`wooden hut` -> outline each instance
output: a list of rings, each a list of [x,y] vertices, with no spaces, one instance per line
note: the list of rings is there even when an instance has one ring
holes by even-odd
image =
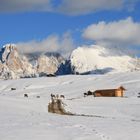
[[[126,89],[122,86],[119,87],[115,89],[103,89],[94,91],[94,96],[97,97],[103,97],[101,96],[108,97],[123,97],[124,96],[124,92]]]

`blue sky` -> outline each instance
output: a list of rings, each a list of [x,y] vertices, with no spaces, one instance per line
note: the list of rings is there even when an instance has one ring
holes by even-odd
[[[132,29],[132,35],[136,37],[140,30],[140,0],[118,0],[119,2],[117,4],[116,0],[87,0],[87,3],[85,3],[85,0],[54,0],[41,0],[35,3],[33,0],[29,0],[21,3],[14,0],[2,0],[0,3],[0,47],[7,43],[27,43],[33,40],[38,42],[43,40],[47,38],[52,35],[57,35],[60,40],[67,31],[69,33],[72,39],[75,46],[88,43],[99,43],[104,41],[104,40],[108,43],[112,42],[117,40],[121,46],[122,40],[118,38],[114,38],[118,35],[115,35],[113,39],[107,36],[101,37],[97,36],[94,32],[94,28],[89,28],[93,31],[90,36],[86,29],[91,25],[95,25],[99,29],[102,34],[109,28],[107,24],[112,24],[112,22],[116,22],[115,23],[114,27],[118,26],[116,30],[121,30],[118,24],[120,20],[126,20],[130,17],[132,19],[125,23],[126,24],[132,23],[132,28],[136,26],[138,30]],[[130,45],[139,47],[140,43],[139,41],[140,37],[135,40],[138,43],[134,43],[134,39],[129,43],[130,37],[126,38],[126,40],[123,40],[123,45],[128,46],[128,42]],[[100,30],[99,24],[102,20],[105,22],[103,27],[105,31]],[[112,33],[115,33],[116,31],[112,29]],[[86,36],[84,33],[86,30]],[[89,1],[89,5],[87,4]],[[127,28],[124,32],[126,32]]]

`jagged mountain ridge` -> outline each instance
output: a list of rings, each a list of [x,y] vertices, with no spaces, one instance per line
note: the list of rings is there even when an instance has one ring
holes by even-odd
[[[93,45],[89,47],[85,46],[83,47],[79,47],[72,52],[70,58],[66,60],[57,52],[32,53],[26,54],[20,54],[15,44],[7,44],[1,49],[0,54],[0,78],[5,79],[10,79],[30,77],[34,77],[52,75],[76,74],[90,74],[88,73],[97,74],[103,74],[111,72],[122,72],[129,71],[140,70],[140,60],[135,58],[130,57],[130,56],[125,54],[121,51],[119,49],[118,53],[117,50],[113,51],[110,47],[109,49],[99,46],[97,46]]]
[[[59,68],[61,64],[65,64],[65,60],[64,59],[60,54],[56,53],[50,53],[38,54],[40,53],[32,54],[19,54],[16,45],[12,44],[8,44],[4,46],[3,47],[0,52],[0,78],[7,79],[12,79],[19,78],[30,77],[45,76],[49,74],[54,74],[57,72],[58,74],[58,68]]]

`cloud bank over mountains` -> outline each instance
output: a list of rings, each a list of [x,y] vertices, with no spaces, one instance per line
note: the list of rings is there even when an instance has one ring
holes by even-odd
[[[53,52],[57,52],[61,54],[65,57],[68,57],[74,48],[75,47],[74,42],[69,32],[64,33],[62,36],[55,35],[51,35],[44,39],[39,41],[33,40],[26,42],[20,42],[16,44],[18,48],[18,49],[22,54],[31,53],[40,53]]]
[[[19,12],[38,11],[42,11],[46,12],[47,11],[52,12],[61,13],[69,15],[81,15],[95,12],[99,11],[108,10],[119,10],[126,9],[129,11],[133,10],[135,6],[140,0],[60,0],[58,4],[56,4],[55,0],[23,0],[25,1],[17,0],[1,0],[0,3],[0,11],[1,13],[10,12]]]

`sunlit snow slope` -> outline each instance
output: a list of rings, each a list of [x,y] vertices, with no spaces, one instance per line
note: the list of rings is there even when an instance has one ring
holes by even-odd
[[[86,47],[87,46],[80,47],[74,50],[71,55],[71,63],[74,73],[81,73],[79,74],[86,73],[100,73],[117,72],[132,71],[136,69],[137,69],[137,61],[136,59],[131,57],[125,52],[119,49],[114,49],[98,46],[92,45],[94,46]]]
[[[130,72],[126,73],[122,73],[103,75],[74,75],[46,78],[32,78],[28,79],[8,80],[1,80],[0,83],[0,140],[61,140],[118,140],[122,139],[127,140],[139,140],[140,120],[140,98],[137,98],[138,94],[140,91],[140,72]],[[66,109],[72,113],[83,114],[87,115],[87,116],[65,116],[54,114],[48,113],[47,108],[50,98],[50,93],[57,94],[64,94],[66,98],[62,101],[67,104]],[[88,90],[94,90],[102,88],[113,88],[122,85],[127,89],[124,98],[116,97],[93,97],[93,96],[84,98],[82,94]],[[25,99],[24,95],[25,93],[29,95],[29,97]],[[16,88],[16,90],[11,90],[11,88]],[[92,115],[93,116],[88,118],[88,115]],[[38,95],[41,98],[37,98]]]

